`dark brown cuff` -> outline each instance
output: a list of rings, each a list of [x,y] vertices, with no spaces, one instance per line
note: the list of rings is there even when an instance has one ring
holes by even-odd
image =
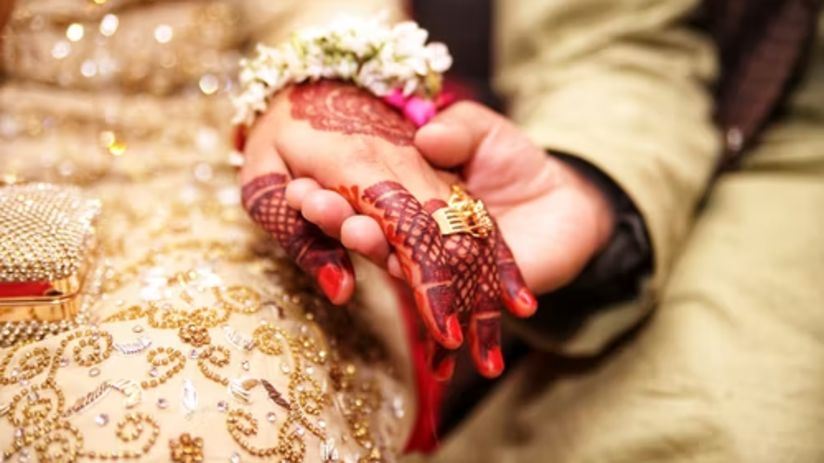
[[[610,284],[618,280],[634,281],[637,283],[641,278],[650,274],[652,269],[652,256],[649,237],[643,218],[633,203],[617,184],[597,168],[579,158],[563,154],[551,153],[568,164],[598,187],[611,203],[616,219],[615,227],[612,235],[603,249],[591,259],[581,274],[568,287],[595,288]]]
[[[531,331],[539,331],[541,338],[551,340],[553,344],[561,344],[575,336],[589,319],[618,304],[636,299],[639,295],[642,283],[651,273],[653,258],[649,238],[643,218],[627,195],[606,175],[590,164],[575,157],[557,153],[551,153],[566,162],[599,187],[610,201],[615,212],[616,224],[611,238],[602,250],[592,258],[579,276],[568,285],[554,292],[539,296],[539,308],[534,316],[520,324]],[[511,320],[516,324],[523,321]]]

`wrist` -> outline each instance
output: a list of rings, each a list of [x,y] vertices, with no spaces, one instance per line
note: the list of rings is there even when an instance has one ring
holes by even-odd
[[[566,185],[578,198],[579,207],[587,220],[580,226],[584,226],[593,233],[587,235],[586,245],[593,255],[605,246],[614,231],[616,224],[616,206],[612,198],[621,193],[619,189],[616,193],[608,187],[608,179],[602,179],[600,171],[577,158],[564,154],[554,152],[545,158],[551,172],[561,172],[548,176],[546,190],[556,190],[562,185]]]
[[[618,280],[622,281],[621,287],[631,288],[626,292],[633,292],[637,282],[651,271],[652,254],[646,225],[640,213],[630,199],[616,183],[596,167],[577,157],[561,153],[552,153],[552,156],[567,164],[588,190],[594,189],[598,191],[589,193],[597,209],[607,208],[600,215],[604,222],[599,228],[600,243],[586,267],[569,285],[573,287],[591,288],[614,284]]]
[[[570,165],[570,170],[574,179],[581,193],[586,199],[587,203],[591,209],[594,227],[596,231],[596,238],[593,249],[593,255],[600,250],[606,245],[613,234],[616,226],[616,204],[614,204],[611,192],[596,178],[584,172],[574,164],[566,163]]]

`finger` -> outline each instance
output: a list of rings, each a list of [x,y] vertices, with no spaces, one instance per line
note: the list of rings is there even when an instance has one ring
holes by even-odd
[[[396,254],[405,279],[413,289],[418,309],[425,324],[436,341],[447,348],[457,348],[463,342],[463,335],[456,312],[452,270],[448,264],[439,228],[434,220],[417,199],[399,183],[392,181],[384,181],[371,186],[359,194],[357,189],[350,189],[344,194],[356,203],[355,208],[376,220]]]
[[[233,149],[229,156],[229,163],[236,171],[242,168],[245,161],[244,154],[245,147],[248,129],[245,125],[235,125],[232,130],[232,143]]]
[[[289,130],[273,139],[289,166],[298,174],[316,179],[323,187],[336,189],[344,195],[357,213],[368,215],[377,221],[399,259],[405,279],[415,294],[417,306],[422,319],[436,341],[447,347],[458,347],[464,339],[453,306],[452,271],[445,261],[439,230],[433,218],[426,214],[416,198],[447,197],[450,187],[441,183],[434,171],[410,144],[415,128],[383,102],[356,88],[328,82],[321,83],[295,87],[288,93],[288,104],[268,114],[277,119],[277,112],[290,115]],[[307,149],[306,140],[316,140],[311,151]],[[284,125],[280,124],[280,130],[285,131]]]
[[[342,196],[335,192],[330,190],[318,189],[307,194],[302,203],[301,214],[308,220],[316,225],[329,236],[339,239],[343,222],[354,215],[355,213],[351,206]]]
[[[469,162],[480,145],[488,134],[508,125],[505,118],[480,104],[465,101],[456,103],[439,113],[427,124],[418,130],[415,136],[414,143],[428,161],[434,165],[447,168],[463,165]]]
[[[387,271],[394,277],[402,279],[403,277],[403,271],[399,261],[397,255],[393,254],[390,254],[386,261]]]
[[[483,288],[478,292],[475,306],[469,321],[468,339],[471,355],[478,371],[483,377],[494,378],[500,375],[504,369],[504,362],[500,346],[501,314],[498,304],[497,287]]]
[[[537,300],[529,289],[519,269],[512,253],[496,224],[496,228],[493,237],[495,241],[495,258],[501,290],[501,297],[508,310],[514,315],[520,317],[528,317],[534,314],[537,309]]]
[[[354,270],[345,249],[338,242],[327,236],[317,227],[305,220],[298,211],[289,207],[285,197],[286,184],[289,180],[288,171],[275,150],[268,146],[249,150],[248,161],[241,172],[241,178],[244,183],[242,189],[242,204],[252,219],[268,232],[284,249],[287,254],[305,271],[317,281],[325,295],[335,304],[342,304],[349,300],[353,294],[355,279]]]
[[[467,233],[447,235],[444,246],[449,256],[449,263],[455,273],[453,285],[458,299],[457,305],[463,327],[469,326],[468,334],[472,357],[477,369],[483,376],[491,378],[499,376],[503,369],[503,362],[500,350],[500,314],[498,303],[500,290],[494,262],[495,254],[490,240],[475,238]],[[454,366],[454,355],[442,350],[435,349],[431,363],[435,375],[443,380],[448,379]],[[431,211],[447,205],[444,201],[430,200],[424,207]]]
[[[233,128],[232,133],[232,145],[234,149],[238,152],[243,153],[245,149],[246,142],[248,134],[248,128],[244,125],[238,125]]]
[[[356,214],[344,220],[340,230],[342,244],[347,248],[364,256],[381,267],[385,265],[390,254],[390,247],[384,236],[379,224],[371,217]],[[397,277],[403,278],[402,273]]]
[[[294,209],[301,210],[304,198],[311,192],[318,190],[322,188],[313,178],[301,178],[295,179],[289,182],[286,188],[286,196],[289,206]]]
[[[449,381],[453,377],[457,355],[457,351],[444,348],[430,339],[427,343],[426,353],[427,355],[427,361],[436,380],[443,382]]]

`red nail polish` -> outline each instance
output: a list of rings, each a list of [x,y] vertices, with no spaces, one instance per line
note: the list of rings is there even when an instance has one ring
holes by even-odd
[[[320,286],[325,295],[332,301],[334,302],[338,296],[343,282],[344,273],[337,265],[331,264],[325,264],[318,273],[317,279]]]
[[[433,372],[435,379],[439,381],[447,381],[451,379],[454,373],[455,363],[454,358],[448,358],[438,364]]]
[[[239,125],[235,127],[233,135],[233,146],[237,151],[242,152],[244,149],[246,141],[246,130],[244,126]]]
[[[529,316],[533,314],[537,309],[537,301],[531,292],[527,288],[523,288],[517,293],[517,298],[518,302],[521,307],[521,316]]]
[[[446,321],[446,328],[448,337],[456,344],[455,348],[459,346],[463,341],[463,335],[461,326],[459,321],[457,315],[450,315]],[[451,348],[451,346],[446,346]]]
[[[495,347],[487,352],[483,362],[481,374],[488,378],[494,378],[500,375],[504,369],[504,363],[500,347]]]

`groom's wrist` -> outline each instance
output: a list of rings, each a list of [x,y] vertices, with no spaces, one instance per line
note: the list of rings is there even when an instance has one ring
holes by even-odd
[[[613,285],[620,280],[626,288],[626,292],[632,292],[643,277],[650,273],[652,264],[650,241],[645,223],[640,213],[631,200],[616,183],[596,167],[580,158],[562,153],[553,152],[551,155],[563,161],[598,189],[607,200],[612,210],[614,219],[612,231],[605,243],[591,259],[584,269],[568,286],[572,288],[591,289]]]

